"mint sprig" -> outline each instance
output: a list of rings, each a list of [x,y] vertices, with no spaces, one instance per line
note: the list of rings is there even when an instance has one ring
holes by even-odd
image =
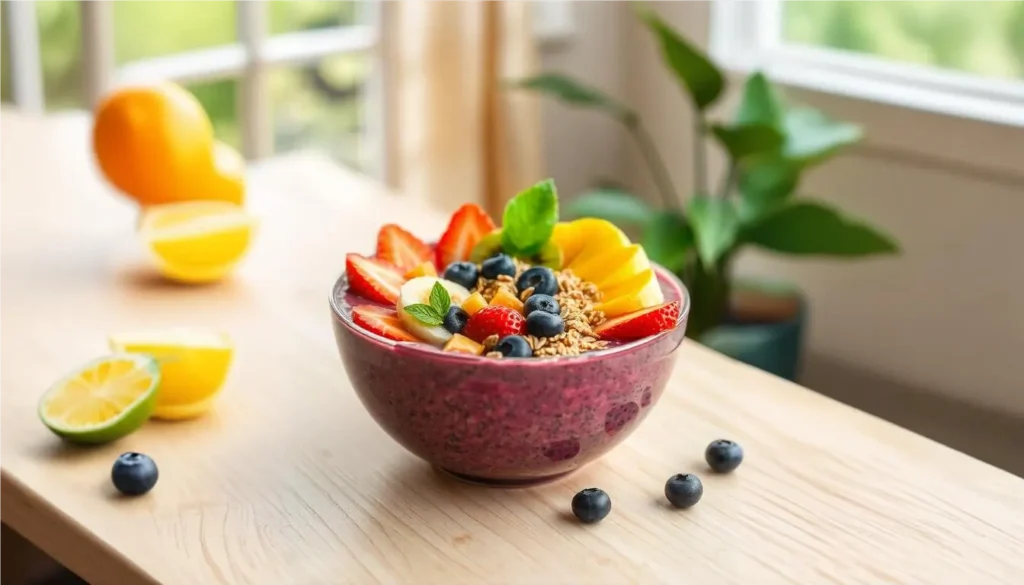
[[[505,252],[516,257],[528,257],[538,253],[550,238],[558,219],[558,203],[556,187],[552,179],[546,179],[519,193],[506,205],[502,223],[502,247]]]
[[[441,325],[451,305],[451,299],[447,290],[442,286],[440,282],[435,282],[431,290],[429,300],[431,304],[414,304],[404,308],[405,311],[419,321],[427,325]]]

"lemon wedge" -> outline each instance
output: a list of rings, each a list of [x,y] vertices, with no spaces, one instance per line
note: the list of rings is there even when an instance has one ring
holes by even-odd
[[[167,328],[144,331],[119,333],[110,336],[109,343],[112,350],[117,352],[150,356],[158,363],[162,380],[153,414],[155,418],[174,420],[196,417],[208,411],[222,388],[232,363],[234,348],[231,339],[225,334],[200,329],[182,328]]]
[[[231,272],[249,248],[256,225],[256,219],[237,204],[223,201],[195,201],[149,206],[144,210],[140,225],[140,234],[154,256],[161,271],[167,278],[185,283],[200,283],[218,281]]]

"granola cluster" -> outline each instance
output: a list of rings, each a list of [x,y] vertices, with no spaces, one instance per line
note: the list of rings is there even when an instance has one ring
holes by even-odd
[[[575,356],[585,352],[606,348],[607,342],[600,340],[594,330],[605,318],[604,314],[593,307],[601,300],[601,293],[593,283],[584,281],[568,270],[555,271],[559,289],[555,297],[561,308],[561,316],[565,324],[565,331],[553,337],[524,336],[536,357]],[[478,278],[477,286],[470,292],[479,292],[489,302],[502,288],[524,301],[533,293],[532,287],[519,292],[515,284],[520,274],[531,266],[516,260],[517,273],[515,277],[500,275],[495,279]],[[501,358],[502,354],[494,349],[498,341],[497,336],[492,335],[483,341],[486,357]]]

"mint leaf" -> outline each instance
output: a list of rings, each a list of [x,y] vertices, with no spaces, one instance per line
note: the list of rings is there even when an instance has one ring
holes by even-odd
[[[502,246],[505,252],[518,257],[530,256],[538,253],[550,238],[558,218],[558,208],[557,193],[554,182],[548,178],[521,192],[507,204],[503,215],[502,238]]]
[[[404,311],[411,315],[419,321],[427,325],[441,325],[443,322],[443,317],[438,313],[434,307],[424,304],[416,304],[405,307]]]
[[[430,305],[438,314],[442,316],[446,315],[451,305],[451,301],[449,293],[440,282],[435,282],[430,294]]]

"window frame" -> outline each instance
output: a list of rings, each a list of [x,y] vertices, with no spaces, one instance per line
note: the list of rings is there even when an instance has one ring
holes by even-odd
[[[985,78],[919,65],[891,62],[867,55],[782,43],[781,1],[739,2],[716,0],[711,4],[709,54],[729,71],[744,74],[760,69],[799,101],[824,109],[834,116],[861,123],[866,128],[866,140],[860,147],[883,157],[899,153],[925,165],[954,166],[982,172],[1018,183],[1024,176],[1024,83]]]

